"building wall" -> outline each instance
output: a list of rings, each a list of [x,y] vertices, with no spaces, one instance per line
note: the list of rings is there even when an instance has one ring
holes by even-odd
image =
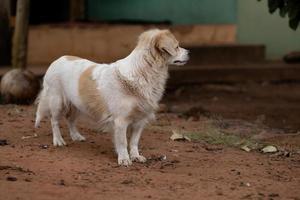
[[[236,0],[87,0],[87,18],[91,20],[113,21],[122,20],[161,22],[168,21],[174,24],[236,24]]]
[[[72,26],[56,25],[43,25],[30,27],[28,49],[28,62],[30,65],[45,64],[49,64],[54,60],[63,55],[73,55],[93,60],[101,63],[104,62],[112,62],[128,55],[136,45],[138,35],[147,30],[154,27],[149,25],[102,25],[76,24]],[[167,28],[171,30],[179,41],[181,45],[186,47],[197,46],[205,44],[231,44],[235,42],[236,27],[233,25],[183,25],[178,25],[176,26],[158,26],[158,28]]]
[[[291,30],[288,25],[288,18],[281,18],[278,14],[278,12],[273,14],[274,15],[269,14],[266,0],[259,2],[256,0],[238,0],[238,9],[237,32],[237,40],[239,43],[256,44],[262,44],[266,45],[266,51],[267,58],[272,59],[278,59],[288,52],[297,50],[300,51],[300,28],[296,31]]]

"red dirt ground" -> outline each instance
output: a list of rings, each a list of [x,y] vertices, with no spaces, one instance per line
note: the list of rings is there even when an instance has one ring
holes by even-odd
[[[62,125],[65,140],[69,143],[67,147],[55,148],[51,145],[52,137],[49,121],[44,121],[41,128],[35,130],[33,126],[35,108],[30,106],[0,105],[0,139],[7,139],[8,145],[0,146],[0,200],[17,199],[125,199],[237,199],[300,199],[300,136],[297,132],[300,128],[299,118],[300,112],[300,84],[280,84],[274,85],[266,83],[262,85],[253,84],[241,85],[205,85],[180,89],[169,93],[163,102],[169,106],[165,109],[174,113],[158,114],[157,122],[145,129],[141,142],[141,152],[150,160],[145,164],[135,164],[127,168],[117,166],[110,134],[106,133],[100,133],[84,123],[80,123],[80,131],[87,137],[87,142],[72,142],[68,136],[65,124]],[[229,147],[225,145],[214,145],[201,141],[193,142],[173,141],[169,139],[173,129],[182,129],[190,131],[200,129],[212,115],[218,115],[230,127],[233,121],[241,134],[253,134],[265,142],[269,142],[289,152],[288,157],[277,154],[263,154],[258,151],[245,152],[237,148]],[[175,112],[185,112],[195,106],[202,109],[198,117],[189,112],[188,118],[181,118]],[[259,128],[252,132],[255,124],[259,124]],[[25,136],[33,136],[35,133],[37,137],[21,138]],[[166,155],[166,160],[162,159]]]

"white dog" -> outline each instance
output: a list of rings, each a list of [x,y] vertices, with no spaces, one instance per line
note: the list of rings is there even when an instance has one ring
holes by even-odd
[[[75,125],[76,119],[81,113],[93,119],[104,128],[110,128],[114,133],[114,139],[115,147],[118,157],[118,164],[126,166],[130,165],[132,161],[145,162],[146,158],[139,154],[138,144],[143,128],[149,120],[154,118],[154,114],[158,107],[158,102],[162,97],[168,75],[168,64],[181,65],[186,63],[188,59],[188,51],[180,47],[178,42],[170,31],[154,29],[145,32],[140,35],[136,48],[125,58],[110,64],[99,64],[82,58],[71,56],[63,56],[52,63],[46,73],[44,78],[43,87],[38,99],[38,106],[35,126],[38,127],[42,118],[50,115],[53,134],[53,142],[54,146],[62,146],[66,144],[60,133],[59,121],[62,116],[66,117],[72,140],[82,141],[86,139],[78,132]],[[127,130],[131,133],[130,146],[130,153],[128,153],[127,146]]]

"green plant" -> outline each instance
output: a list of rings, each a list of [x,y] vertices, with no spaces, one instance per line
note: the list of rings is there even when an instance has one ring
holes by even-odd
[[[281,17],[286,17],[284,16],[288,15],[289,21],[289,26],[294,30],[296,30],[299,25],[300,21],[300,0],[268,0],[268,3],[269,11],[272,15],[277,9],[279,9],[279,13]],[[260,1],[262,0],[257,0]]]

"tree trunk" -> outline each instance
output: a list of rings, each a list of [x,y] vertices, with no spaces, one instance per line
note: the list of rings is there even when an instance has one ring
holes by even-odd
[[[10,0],[0,0],[0,65],[6,65],[10,64],[11,58],[11,39],[10,22],[9,24],[10,18]]]
[[[30,4],[30,0],[18,0],[17,3],[16,22],[15,29],[13,37],[13,45],[12,60],[12,64],[14,68],[19,68],[24,69],[26,68],[27,56],[27,49],[28,33],[29,13]]]

